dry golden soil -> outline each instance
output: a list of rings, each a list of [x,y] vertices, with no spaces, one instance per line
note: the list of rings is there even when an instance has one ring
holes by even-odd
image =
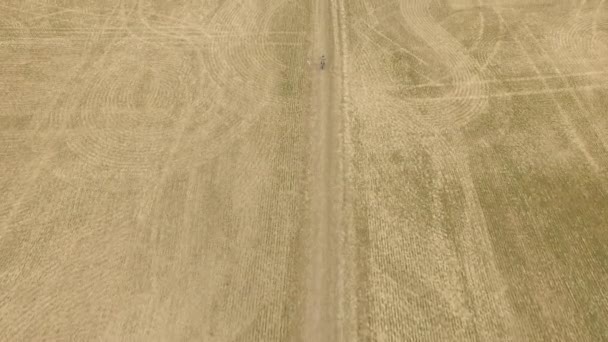
[[[608,341],[608,0],[0,0],[0,341]]]

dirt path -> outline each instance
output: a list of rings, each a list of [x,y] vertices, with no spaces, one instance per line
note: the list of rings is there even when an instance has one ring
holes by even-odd
[[[339,156],[341,148],[340,144],[341,112],[340,103],[342,98],[341,87],[341,56],[337,37],[339,28],[335,20],[336,4],[331,0],[315,0],[313,20],[313,46],[311,55],[313,75],[312,80],[312,137],[313,165],[311,173],[312,187],[311,199],[312,215],[309,246],[310,260],[307,272],[306,300],[304,322],[302,339],[306,341],[339,341],[339,312],[340,282],[339,275],[340,255],[339,240],[341,225],[340,213],[342,192]],[[325,56],[328,64],[321,71],[319,63],[321,56]]]

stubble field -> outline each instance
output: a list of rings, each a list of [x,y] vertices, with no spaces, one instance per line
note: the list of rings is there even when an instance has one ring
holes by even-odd
[[[7,0],[0,3],[0,340],[279,341],[554,341],[600,341],[608,338],[608,39],[608,3],[604,0],[337,0],[81,1]],[[326,70],[319,70],[320,55],[328,56]]]

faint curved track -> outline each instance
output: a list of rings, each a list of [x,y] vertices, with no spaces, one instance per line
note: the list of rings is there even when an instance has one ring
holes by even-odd
[[[406,99],[424,113],[424,118],[434,125],[439,130],[447,130],[464,125],[487,108],[487,101],[483,98],[487,93],[487,88],[483,85],[479,72],[480,66],[467,53],[463,46],[439,25],[433,18],[429,8],[433,1],[420,0],[400,2],[400,12],[407,26],[431,48],[434,53],[433,60],[438,68],[445,69],[451,76],[451,82],[454,88],[438,97],[443,101],[428,102],[423,98],[411,97]]]
[[[470,55],[476,59],[479,66],[479,74],[483,75],[486,70],[500,51],[501,41],[505,34],[505,30],[496,13],[492,7],[475,7],[470,9],[458,11],[451,14],[442,20],[440,24],[448,31],[459,30],[465,31],[462,26],[475,25],[466,20],[472,15],[479,18],[476,24],[478,28],[474,34],[466,35],[458,38],[462,43],[467,42],[466,50]],[[444,79],[450,79],[449,75]]]
[[[374,16],[366,24],[357,23],[356,44],[374,45],[378,47],[360,49],[362,54],[352,57],[358,61],[352,65],[359,71],[354,76],[361,73],[365,74],[365,81],[354,82],[367,93],[372,94],[390,93],[398,108],[386,112],[387,119],[400,124],[404,129],[417,131],[419,122],[429,122],[421,128],[430,132],[445,132],[464,126],[472,119],[487,109],[488,86],[481,77],[485,67],[470,56],[470,52],[433,17],[430,7],[438,4],[431,1],[379,3],[372,12]],[[485,63],[497,52],[494,47],[487,57]],[[388,69],[377,68],[379,64],[389,65]],[[374,88],[365,85],[370,82],[375,84]],[[373,21],[379,23],[377,27],[372,26]],[[392,108],[395,104],[382,104]]]
[[[552,38],[550,41],[552,50],[561,52],[560,59],[564,65],[568,65],[571,69],[564,71],[576,72],[582,70],[586,70],[588,64],[596,65],[599,67],[605,64],[608,53],[608,22],[598,23],[597,19],[598,17],[597,13],[584,13],[564,22],[560,22],[558,27],[550,33]],[[598,34],[598,27],[602,28]]]
[[[296,46],[303,42],[300,32],[286,32],[273,30],[273,22],[278,13],[285,12],[285,7],[294,6],[285,0],[267,5],[251,8],[234,4],[230,7],[218,10],[209,26],[211,32],[218,32],[212,37],[209,49],[210,65],[209,71],[212,78],[221,88],[233,93],[246,93],[253,98],[265,102],[283,103],[282,95],[275,85],[279,81],[274,71],[285,68],[288,63],[277,56],[277,47],[282,45],[281,39],[274,44],[273,40],[285,36],[285,40]],[[246,20],[237,20],[242,17]]]
[[[187,152],[179,154],[180,163],[188,163],[188,155],[196,155],[202,163],[230,146],[254,122],[254,118],[270,103],[283,103],[281,96],[273,87],[277,77],[267,71],[269,66],[277,64],[272,59],[274,47],[266,42],[270,33],[263,28],[270,26],[271,16],[282,4],[278,3],[271,10],[259,7],[257,16],[249,17],[252,11],[234,7],[220,8],[213,19],[219,23],[208,23],[208,27],[227,25],[234,34],[211,36],[203,29],[189,28],[187,24],[165,26],[146,20],[148,12],[136,11],[139,19],[128,18],[128,22],[144,24],[127,30],[130,35],[117,41],[102,57],[92,64],[71,102],[65,105],[61,113],[81,106],[82,110],[78,117],[66,117],[62,114],[52,120],[82,131],[70,134],[68,147],[87,162],[126,172],[147,173],[155,169],[165,157],[167,141],[174,139],[172,129],[186,115],[190,116],[196,133],[182,139],[185,145],[177,148]],[[194,83],[201,82],[195,77],[205,77],[197,94],[188,94]],[[192,51],[192,56],[185,60],[179,56],[181,52]],[[192,147],[206,145],[205,151],[197,152]],[[245,32],[258,32],[251,40]],[[235,21],[237,17],[248,17],[247,21]],[[158,37],[162,39],[148,42],[149,37]],[[196,40],[197,36],[203,38],[202,42]]]
[[[170,128],[184,115],[188,104],[194,97],[187,85],[193,83],[187,80],[196,74],[181,56],[149,47],[133,49],[133,41],[127,39],[107,53],[107,57],[94,64],[83,77],[83,86],[79,94],[75,94],[71,97],[72,101],[66,108],[80,108],[77,115],[65,119],[68,127],[80,129],[82,133],[71,135],[67,141],[67,146],[87,162],[110,167],[120,171],[149,173],[158,164],[168,141],[172,139]],[[148,58],[155,55],[154,61]]]

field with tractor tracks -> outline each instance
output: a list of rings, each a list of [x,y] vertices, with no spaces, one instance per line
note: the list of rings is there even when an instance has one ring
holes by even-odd
[[[204,341],[608,341],[608,96],[608,1],[602,0],[123,0],[5,0],[0,3],[0,341],[75,340]]]

